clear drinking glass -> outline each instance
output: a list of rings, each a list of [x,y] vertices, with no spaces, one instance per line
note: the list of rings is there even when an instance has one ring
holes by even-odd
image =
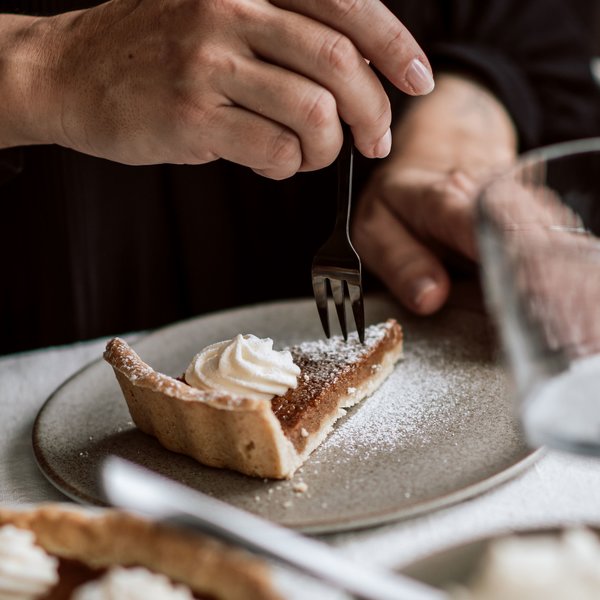
[[[600,137],[543,148],[525,155],[512,170],[493,179],[481,192],[478,203],[478,234],[485,292],[490,310],[497,320],[507,356],[514,378],[521,420],[527,440],[533,446],[542,445],[582,453],[600,455],[600,238]]]

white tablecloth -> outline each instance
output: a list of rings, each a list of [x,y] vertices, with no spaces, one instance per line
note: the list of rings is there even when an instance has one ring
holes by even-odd
[[[440,549],[474,538],[506,530],[547,525],[583,523],[600,524],[600,460],[548,453],[533,466],[509,482],[472,500],[417,518],[384,526],[329,536],[324,538],[357,559],[392,566],[400,565]],[[37,468],[31,448],[31,430],[37,412],[47,398],[58,385],[87,363],[101,355],[106,340],[83,343],[8,356],[0,358],[0,503],[27,503],[47,501],[69,501],[46,481]]]

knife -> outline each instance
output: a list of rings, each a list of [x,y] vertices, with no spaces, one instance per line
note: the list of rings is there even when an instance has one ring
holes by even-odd
[[[344,590],[363,600],[441,600],[448,597],[443,592],[401,575],[373,566],[354,562],[325,544],[312,539],[153,473],[129,462],[115,457],[109,457],[102,466],[101,479],[106,496],[112,504],[179,527],[201,531],[235,545],[277,560]]]

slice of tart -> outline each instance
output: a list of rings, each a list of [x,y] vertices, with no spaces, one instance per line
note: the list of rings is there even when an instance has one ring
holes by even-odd
[[[27,510],[0,508],[0,597],[27,600],[88,600],[114,598],[137,600],[160,597],[166,600],[281,600],[272,583],[267,565],[243,551],[231,548],[206,536],[188,534],[115,510],[93,512],[51,504]],[[126,596],[119,591],[131,587]]]
[[[339,336],[326,341],[305,342],[281,352],[273,351],[271,339],[261,340],[252,336],[240,336],[208,347],[195,357],[182,378],[176,378],[154,371],[122,340],[117,337],[108,343],[104,356],[113,368],[126,400],[133,420],[141,430],[156,437],[165,448],[188,455],[209,466],[233,469],[252,476],[274,478],[289,478],[323,440],[346,409],[369,396],[389,375],[402,354],[402,329],[394,319],[367,327],[363,345],[353,333],[347,343]]]

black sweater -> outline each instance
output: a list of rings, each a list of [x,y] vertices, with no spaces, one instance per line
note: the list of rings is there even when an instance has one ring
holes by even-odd
[[[310,264],[312,255],[329,231],[335,202],[335,174],[332,168],[274,183],[254,175],[250,170],[222,161],[197,167],[171,166],[129,167],[57,147],[35,147],[0,151],[0,353],[147,328],[218,308],[282,297],[310,295]],[[400,0],[388,3],[417,38],[437,70],[464,71],[490,87],[508,108],[518,128],[521,150],[567,139],[586,137],[598,134],[599,94],[589,72],[592,33],[567,0]],[[95,4],[81,0],[4,0],[0,11],[45,15]],[[401,115],[405,101],[402,94],[389,89],[396,115]],[[360,159],[358,181],[364,181],[374,163]],[[596,3],[580,1],[582,11]]]

